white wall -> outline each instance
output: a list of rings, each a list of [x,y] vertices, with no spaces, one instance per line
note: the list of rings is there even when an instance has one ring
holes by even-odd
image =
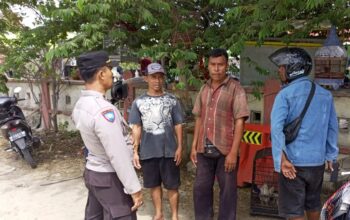
[[[74,125],[70,119],[70,115],[74,105],[80,96],[80,92],[84,87],[82,82],[76,82],[72,83],[65,80],[61,86],[61,90],[59,99],[58,104],[58,111],[62,112],[58,116],[58,123],[64,124],[67,120],[68,124],[68,130],[74,129]],[[18,103],[21,108],[23,108],[24,113],[29,120],[33,111],[37,110],[39,107],[35,102],[28,83],[24,81],[14,80],[9,80],[7,86],[9,89],[9,95],[12,96],[14,88],[19,87],[23,88],[19,94],[19,98],[23,98],[27,99]],[[38,85],[33,84],[33,89],[35,94],[39,99],[40,95],[40,91]],[[70,104],[66,102],[66,96],[69,96],[71,101]],[[52,97],[51,87],[50,89],[50,94]]]

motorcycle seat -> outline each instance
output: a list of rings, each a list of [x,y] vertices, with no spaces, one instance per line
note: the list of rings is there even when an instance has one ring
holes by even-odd
[[[8,117],[8,116],[2,119],[0,119],[0,125],[3,125],[12,121],[16,120],[20,119],[18,120],[24,120],[19,116],[12,116]],[[24,121],[19,122],[23,125],[27,126],[27,123]]]
[[[6,109],[10,107],[15,101],[15,98],[11,97],[0,97],[0,108],[4,108]]]

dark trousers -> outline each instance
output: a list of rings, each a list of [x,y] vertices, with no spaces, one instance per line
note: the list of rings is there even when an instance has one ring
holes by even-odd
[[[304,211],[320,211],[322,206],[321,200],[320,196],[322,191],[322,186],[325,167],[324,164],[320,166],[308,167],[300,167],[296,166],[295,168],[297,172],[296,174],[296,178],[291,180],[292,179],[285,178],[283,174],[279,174],[279,195],[278,201],[279,215],[286,218],[293,218],[297,217],[304,216]]]
[[[237,187],[237,179],[238,161],[234,171],[230,172],[225,172],[224,166],[225,162],[225,156],[221,156],[220,158],[216,159],[212,159],[204,157],[203,154],[198,153],[197,156],[197,168],[195,180],[193,194],[194,200],[195,220],[212,220],[214,215],[213,206],[213,187],[216,175],[218,181],[220,190],[220,194],[219,211],[218,220],[236,220]]]
[[[85,214],[85,220],[137,220],[136,212],[131,212],[131,208],[133,204],[131,196],[124,193],[123,186],[115,173],[102,173],[89,170],[85,168],[84,177],[86,186],[88,189],[88,200],[86,205]]]

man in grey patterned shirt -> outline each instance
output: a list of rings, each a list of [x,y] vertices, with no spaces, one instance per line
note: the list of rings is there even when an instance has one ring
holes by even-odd
[[[162,184],[167,190],[172,213],[172,220],[178,220],[178,205],[179,197],[178,188],[180,185],[180,172],[179,165],[181,161],[182,149],[182,130],[183,116],[180,104],[174,95],[164,92],[163,89],[165,74],[163,67],[157,63],[152,63],[147,66],[147,74],[144,79],[148,84],[148,92],[134,100],[129,117],[129,121],[133,126],[134,150],[134,159],[133,157],[134,166],[138,169],[142,169],[145,188],[150,188],[155,211],[154,220],[164,220],[162,210]]]

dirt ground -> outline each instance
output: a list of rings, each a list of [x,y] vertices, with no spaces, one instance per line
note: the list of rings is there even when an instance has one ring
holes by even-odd
[[[84,167],[84,160],[81,154],[81,149],[82,143],[79,137],[74,133],[66,132],[62,134],[47,133],[49,134],[41,134],[43,145],[35,151],[34,157],[39,161],[37,169],[31,169],[16,153],[4,151],[8,143],[0,137],[0,220],[78,220],[83,219],[86,200],[87,192],[82,179],[82,175]],[[193,214],[192,191],[193,175],[186,171],[186,166],[183,166],[182,173],[182,185],[180,189],[180,220],[190,220],[194,219]],[[258,219],[265,220],[274,218],[258,216],[253,217],[249,215],[250,205],[250,188],[239,189],[238,208],[238,220],[249,220]],[[150,196],[148,192],[144,190],[145,204],[138,212],[138,219],[145,220],[151,220],[153,211]],[[166,198],[164,201],[165,219],[170,219],[170,208]],[[214,204],[216,211],[218,208],[217,195]],[[216,188],[216,195],[219,193]]]

